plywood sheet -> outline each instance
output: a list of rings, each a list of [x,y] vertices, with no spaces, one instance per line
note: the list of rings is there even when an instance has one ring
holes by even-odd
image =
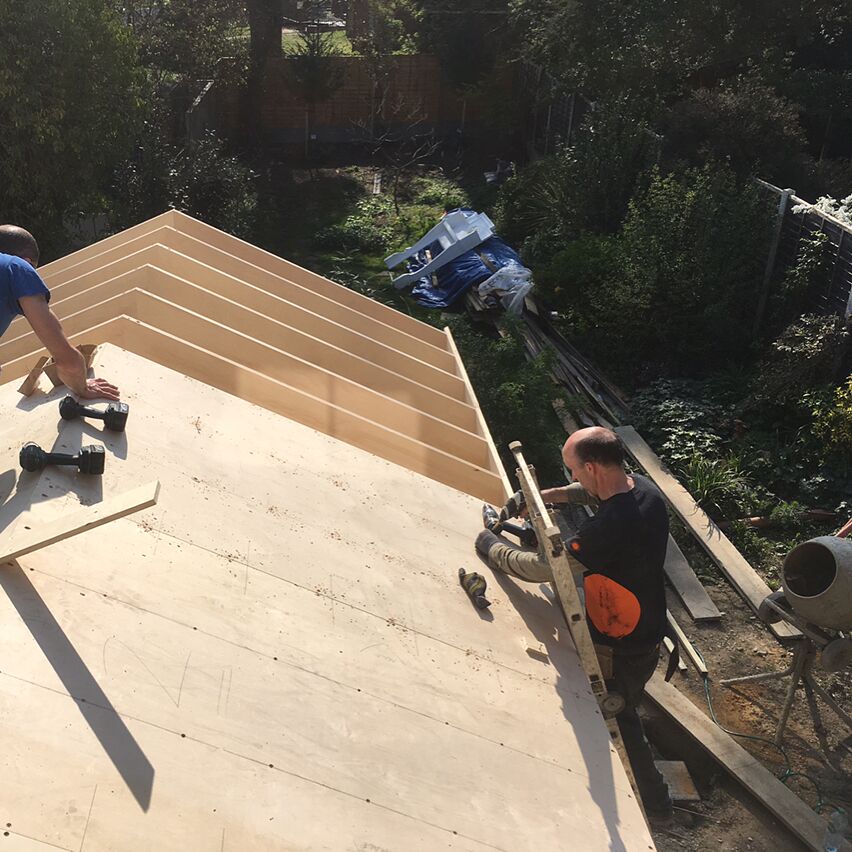
[[[0,403],[11,415],[0,427],[0,446],[13,445],[22,429],[59,449],[100,440],[108,449],[106,476],[98,483],[57,467],[20,484],[19,519],[32,527],[156,477],[163,483],[158,506],[0,567],[0,642],[7,651],[0,672],[0,797],[16,841],[76,850],[151,849],[304,850],[574,849],[580,835],[587,850],[654,848],[568,640],[557,633],[554,606],[537,588],[493,581],[491,619],[474,610],[455,579],[459,565],[477,566],[471,543],[480,521],[478,500],[107,344],[98,352],[98,370],[116,378],[132,408],[126,433],[117,436],[85,422],[59,423],[55,408],[62,392],[32,397],[20,409],[13,383],[0,388]],[[526,653],[543,644],[547,659]]]

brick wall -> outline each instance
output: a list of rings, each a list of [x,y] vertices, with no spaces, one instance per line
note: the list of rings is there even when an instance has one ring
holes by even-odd
[[[433,128],[440,133],[450,133],[460,126],[463,114],[466,131],[472,132],[487,114],[484,103],[473,98],[463,105],[462,97],[442,80],[438,60],[430,55],[401,55],[394,58],[386,102],[385,121],[391,126],[411,123],[405,116],[416,110],[422,117],[424,126]],[[320,144],[353,141],[364,136],[363,127],[369,127],[372,105],[372,85],[365,60],[357,56],[335,58],[342,68],[343,84],[329,100],[316,105],[312,129]],[[288,81],[289,59],[281,58],[272,61],[266,78],[265,95],[255,131],[265,141],[274,144],[297,144],[304,140],[306,105]],[[217,126],[226,136],[236,134],[241,119],[239,110],[241,91],[234,89],[219,92],[216,100]]]

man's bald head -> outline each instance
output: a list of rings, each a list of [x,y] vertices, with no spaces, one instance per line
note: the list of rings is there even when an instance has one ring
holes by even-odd
[[[624,451],[620,439],[612,430],[597,426],[578,430],[569,437],[563,448],[563,457],[568,461],[569,454],[573,456],[579,464],[594,463],[609,467],[616,467],[623,468],[624,460]]]
[[[33,266],[37,266],[39,261],[39,247],[34,237],[27,230],[15,225],[0,225],[0,253],[16,256],[31,262]]]

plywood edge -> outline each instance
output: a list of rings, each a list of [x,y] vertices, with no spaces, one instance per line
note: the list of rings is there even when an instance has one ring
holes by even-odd
[[[482,411],[450,329],[446,326],[444,330],[447,337],[449,351],[453,354],[456,363],[458,374],[464,384],[469,403],[475,408],[480,433],[486,441],[489,449],[490,468],[501,480],[505,494],[505,497],[500,501],[501,505],[513,492],[510,482]]]
[[[163,227],[174,227],[174,210],[169,210],[150,219],[110,236],[106,237],[80,249],[44,265],[39,271],[48,276],[52,276],[70,267],[85,261],[114,247]]]
[[[444,344],[441,333],[438,329],[345,287],[325,277],[206,224],[185,214],[177,212],[175,216],[175,227],[193,235],[199,234],[202,240],[219,244],[231,253],[239,257],[245,256],[258,266],[276,267],[287,272],[287,276],[302,286],[307,286],[316,291],[393,325],[440,346]]]
[[[477,498],[496,502],[501,501],[504,489],[500,478],[488,469],[428,444],[302,391],[138,320],[127,318],[124,332],[125,348],[148,359],[343,441]]]
[[[440,388],[410,377],[411,365],[404,354],[388,349],[388,356],[382,363],[337,345],[338,341],[345,344],[352,336],[337,334],[318,337],[306,330],[272,316],[273,310],[259,311],[247,306],[245,301],[264,306],[251,298],[251,286],[234,280],[226,295],[212,288],[220,283],[216,275],[204,276],[204,287],[151,262],[111,278],[96,286],[54,304],[54,310],[61,317],[74,314],[90,304],[100,303],[129,290],[141,287],[180,306],[208,317],[300,357],[307,357],[306,352],[314,350],[317,356],[315,363],[329,367],[333,364],[338,372],[366,386],[393,389],[402,396],[414,399],[426,410],[456,425],[473,430],[476,418],[473,409],[464,399],[464,386],[457,377],[453,377],[458,389],[454,396],[445,393],[446,382],[439,380],[446,374],[433,370],[426,371],[424,380],[434,379]],[[32,331],[1,344],[8,357],[16,357],[32,348]],[[268,306],[275,296],[258,291]],[[300,310],[294,307],[291,311],[274,312],[282,316]]]

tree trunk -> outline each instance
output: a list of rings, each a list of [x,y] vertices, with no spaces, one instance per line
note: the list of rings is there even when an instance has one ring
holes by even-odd
[[[248,0],[246,5],[250,30],[249,65],[246,84],[246,95],[243,101],[243,117],[242,126],[245,144],[250,148],[257,147],[262,141],[258,132],[261,126],[263,90],[267,67],[270,60],[281,55],[281,0]]]

